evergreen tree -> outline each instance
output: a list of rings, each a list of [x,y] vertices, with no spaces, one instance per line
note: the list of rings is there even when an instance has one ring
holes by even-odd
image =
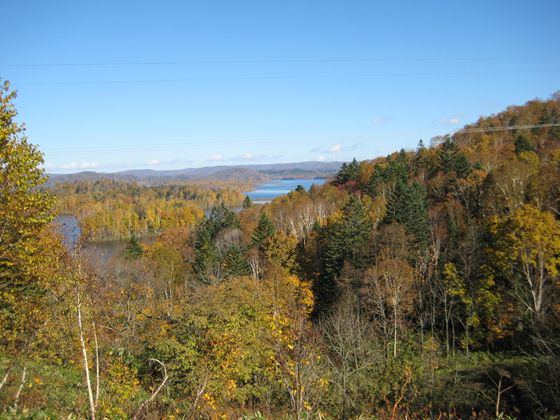
[[[535,148],[533,142],[528,138],[524,135],[522,134],[517,137],[517,138],[515,142],[515,151],[518,155],[524,152],[535,151]]]
[[[213,240],[218,233],[224,229],[229,228],[234,228],[239,227],[239,221],[235,213],[224,206],[223,202],[221,205],[213,207],[208,217],[204,218],[202,223],[210,235]]]
[[[450,136],[446,136],[444,142],[443,142],[439,151],[439,159],[441,168],[444,173],[448,173],[454,170],[454,163],[459,151],[457,146]]]
[[[215,244],[208,226],[203,223],[199,227],[198,229],[194,246],[195,256],[195,260],[193,266],[195,272],[199,280],[209,284],[212,280],[213,272],[218,266],[220,261],[218,249]]]
[[[196,233],[196,238],[194,246],[195,255],[194,268],[195,272],[200,280],[206,283],[210,283],[214,280],[215,274],[221,270],[222,264],[222,260],[220,253],[215,244],[215,239],[220,232],[225,229],[239,227],[239,221],[235,213],[225,207],[223,203],[218,206],[213,207],[208,217],[204,217]]]
[[[234,245],[228,248],[224,260],[224,266],[225,276],[229,278],[232,277],[237,277],[241,276],[248,275],[250,270],[247,261],[243,255],[242,251],[239,247]]]
[[[343,185],[351,181],[357,181],[359,173],[360,166],[357,160],[354,158],[351,163],[347,164],[348,163],[343,163],[343,164],[338,172],[335,176],[333,183],[335,185]]]
[[[454,171],[459,178],[464,178],[469,174],[472,168],[471,167],[463,153],[459,149],[456,143],[450,136],[446,136],[439,151],[439,158],[441,170],[446,174]]]
[[[371,236],[372,223],[363,204],[358,198],[352,197],[343,209],[341,219],[324,228],[322,234],[322,240],[324,247],[322,258],[322,270],[314,286],[314,291],[317,299],[315,310],[316,314],[324,313],[338,299],[340,292],[337,282],[337,278],[346,262],[354,266],[362,266],[365,248]]]
[[[385,165],[376,165],[368,183],[367,189],[367,193],[373,197],[377,195],[379,186],[386,185],[391,190],[399,182],[406,182],[410,176],[411,168],[409,159],[403,148],[395,158],[388,156]]]
[[[129,259],[137,260],[143,256],[144,252],[142,245],[139,243],[138,239],[135,234],[132,234],[125,248],[124,253],[125,257]]]
[[[409,185],[403,182],[398,182],[389,200],[385,222],[390,223],[396,222],[404,225],[408,233],[414,235],[418,244],[422,247],[426,245],[429,239],[430,229],[427,210],[426,192],[424,188],[416,182]]]
[[[244,200],[242,205],[243,209],[247,209],[251,207],[253,203],[250,197],[248,196],[246,196]]]
[[[252,238],[252,245],[261,249],[266,239],[274,234],[275,229],[273,224],[265,213],[261,213],[261,215],[258,224],[253,233]]]

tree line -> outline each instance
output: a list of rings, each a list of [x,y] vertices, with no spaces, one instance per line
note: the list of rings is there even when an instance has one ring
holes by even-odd
[[[127,239],[132,235],[141,236],[154,235],[163,230],[173,227],[192,226],[202,219],[203,212],[220,202],[229,207],[240,207],[245,196],[238,190],[226,185],[215,186],[200,184],[179,184],[147,185],[105,179],[94,181],[77,181],[57,184],[48,190],[58,198],[56,208],[57,213],[75,215],[79,222],[83,238],[89,240]]]

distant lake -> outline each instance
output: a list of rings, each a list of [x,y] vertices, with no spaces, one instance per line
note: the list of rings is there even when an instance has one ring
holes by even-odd
[[[323,185],[326,180],[324,179],[285,179],[281,180],[276,180],[257,185],[255,190],[245,193],[253,202],[269,202],[275,198],[295,190],[300,185],[304,187],[306,191],[313,185]]]
[[[113,255],[122,253],[127,245],[128,240],[122,239],[98,241],[91,241],[83,244],[83,249],[89,256],[102,263],[106,263]],[[63,242],[67,249],[71,251],[75,249],[80,239],[81,231],[78,220],[74,215],[63,214],[56,217],[55,222],[63,236]],[[139,237],[139,242],[143,245],[151,245],[156,239],[155,235]]]

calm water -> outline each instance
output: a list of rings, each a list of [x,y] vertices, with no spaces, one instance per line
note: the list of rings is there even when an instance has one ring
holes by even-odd
[[[96,241],[88,242],[83,245],[83,250],[96,260],[102,263],[106,263],[112,256],[122,253],[126,246],[128,240],[109,240],[105,241]],[[74,250],[79,241],[81,232],[77,218],[72,215],[59,215],[55,220],[59,227],[60,232],[63,234],[63,241],[67,249]],[[144,245],[151,245],[155,240],[155,236],[139,237],[139,242]]]
[[[255,190],[244,193],[256,202],[268,202],[279,196],[283,195],[295,190],[301,184],[307,191],[313,184],[317,185],[321,185],[325,183],[326,179],[288,179],[286,180],[277,180],[258,185]]]

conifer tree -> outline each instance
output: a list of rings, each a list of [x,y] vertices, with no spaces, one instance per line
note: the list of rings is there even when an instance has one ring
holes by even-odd
[[[244,200],[242,205],[243,209],[247,209],[251,207],[253,203],[250,197],[248,196],[246,196]]]
[[[229,247],[226,253],[224,260],[224,269],[226,277],[237,277],[241,276],[248,275],[250,270],[247,261],[243,255],[242,251],[239,247],[234,245]]]
[[[354,158],[350,164],[345,163],[344,162],[340,169],[336,175],[333,184],[336,185],[343,185],[351,181],[357,181],[359,173],[359,168],[360,166],[358,161]]]
[[[195,260],[193,266],[195,272],[198,278],[203,282],[210,283],[212,279],[212,275],[213,271],[219,263],[219,253],[210,232],[209,226],[202,223],[198,229],[194,246],[195,256]]]
[[[317,298],[315,314],[322,313],[335,303],[340,293],[336,280],[346,262],[354,266],[360,266],[363,261],[365,247],[371,236],[372,223],[362,202],[357,197],[352,197],[343,209],[340,219],[325,228],[322,233],[325,247],[322,258],[322,271],[313,288]]]
[[[391,223],[396,222],[404,225],[408,233],[414,235],[418,244],[422,247],[428,243],[430,229],[427,210],[426,193],[423,187],[419,184],[415,182],[409,185],[403,182],[398,182],[389,200],[385,223]]]
[[[265,213],[261,213],[261,215],[257,226],[252,236],[252,245],[261,249],[266,239],[270,237],[274,234],[275,229],[273,224]]]
[[[459,149],[456,143],[450,136],[446,136],[444,142],[443,142],[439,151],[439,158],[441,170],[446,174],[454,171],[459,178],[464,178],[470,173],[471,167],[463,153]]]
[[[222,230],[226,228],[233,228],[239,226],[239,222],[237,217],[235,213],[227,208],[226,208],[222,202],[220,205],[213,207],[208,217],[205,218],[202,223],[208,231],[211,237],[215,238],[218,233]]]
[[[517,138],[515,142],[515,151],[518,155],[524,152],[532,151],[536,151],[534,145],[527,136],[526,136],[522,134],[517,137]]]
[[[124,251],[125,257],[131,259],[136,260],[142,257],[144,252],[143,248],[139,242],[135,234],[132,234],[128,242]]]

